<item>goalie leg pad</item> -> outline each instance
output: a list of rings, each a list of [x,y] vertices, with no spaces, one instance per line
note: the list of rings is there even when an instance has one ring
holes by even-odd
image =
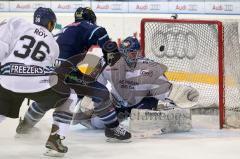
[[[133,109],[131,113],[130,122],[130,130],[136,137],[140,136],[145,137],[149,137],[166,133],[175,132],[184,132],[188,131],[192,128],[191,119],[191,114],[189,109],[173,108],[173,109],[157,111],[149,110]]]

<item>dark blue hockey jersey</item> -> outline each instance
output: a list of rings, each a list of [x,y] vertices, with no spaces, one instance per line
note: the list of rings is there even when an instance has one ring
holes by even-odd
[[[82,20],[84,21],[73,23],[63,28],[61,32],[60,33],[56,35],[58,44],[60,49],[60,53],[59,58],[62,59],[67,59],[75,55],[80,54],[85,54],[91,46],[96,45],[100,46],[102,49],[103,44],[110,39],[105,28],[98,26],[95,24],[89,23],[88,21]]]

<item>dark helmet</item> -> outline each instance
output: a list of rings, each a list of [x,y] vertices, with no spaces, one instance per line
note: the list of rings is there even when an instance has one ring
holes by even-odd
[[[140,52],[140,44],[137,38],[132,36],[127,37],[120,45],[119,50],[119,51],[123,56],[125,59],[125,60],[130,67],[135,67],[137,61],[138,55],[139,57],[138,53]],[[136,53],[136,57],[134,58],[130,58],[129,55],[130,52],[134,52]]]
[[[74,16],[75,18],[75,22],[81,21],[82,20],[86,20],[94,24],[96,23],[96,16],[94,12],[91,8],[87,7],[79,7],[75,12]]]
[[[48,24],[50,21],[53,25],[54,26],[56,22],[56,16],[54,12],[51,10],[53,9],[40,7],[39,8],[38,7],[34,13],[34,18],[33,22],[34,24],[44,26],[46,28],[48,28]]]

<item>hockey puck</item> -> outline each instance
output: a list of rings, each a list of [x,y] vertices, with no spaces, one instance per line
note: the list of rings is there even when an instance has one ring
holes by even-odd
[[[164,51],[165,46],[163,45],[161,45],[159,49],[159,51],[162,51],[160,52]]]

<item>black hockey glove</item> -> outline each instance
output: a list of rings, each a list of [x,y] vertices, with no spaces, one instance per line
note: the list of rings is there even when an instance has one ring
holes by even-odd
[[[121,55],[118,50],[118,47],[116,42],[110,40],[108,41],[104,44],[102,48],[103,56],[107,65],[112,66],[120,59]]]

